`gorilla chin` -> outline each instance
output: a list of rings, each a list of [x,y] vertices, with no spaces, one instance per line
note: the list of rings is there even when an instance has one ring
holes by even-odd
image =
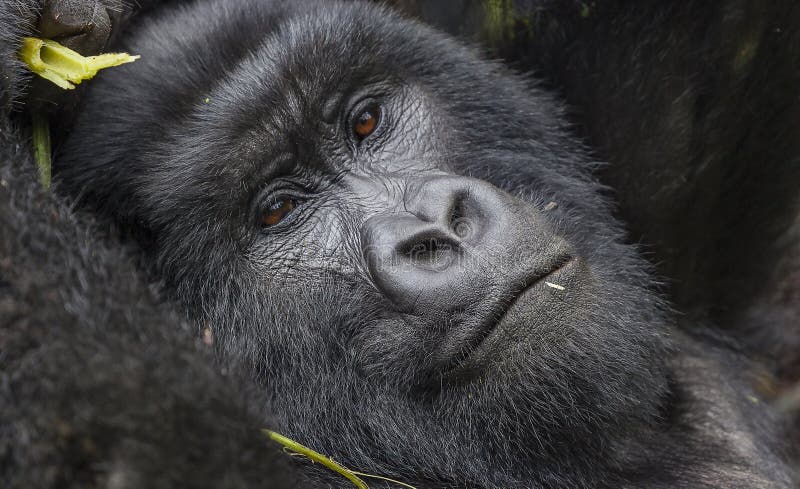
[[[289,2],[212,0],[153,12],[116,49],[142,55],[138,62],[98,76],[55,166],[61,190],[76,195],[135,237],[156,274],[201,324],[210,324],[225,362],[247,365],[270,398],[266,409],[278,418],[277,430],[349,466],[428,488],[479,487],[648,487],[706,471],[705,458],[723,443],[707,435],[692,437],[680,431],[691,395],[672,365],[676,355],[667,342],[671,322],[653,289],[648,266],[628,244],[591,172],[596,166],[578,140],[569,133],[560,104],[529,81],[431,29],[371,4],[303,1]],[[719,487],[734,487],[743,480],[758,482],[760,453],[737,459],[727,447],[726,456],[748,470],[730,471]],[[321,471],[316,477],[328,484],[342,484]],[[670,460],[663,470],[650,470],[660,460]]]

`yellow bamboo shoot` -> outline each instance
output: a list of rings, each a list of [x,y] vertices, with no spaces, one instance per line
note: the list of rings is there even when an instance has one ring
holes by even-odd
[[[74,51],[52,40],[25,37],[19,52],[19,58],[35,73],[64,89],[72,89],[84,80],[91,79],[99,70],[135,61],[140,56],[133,56],[127,53],[109,53],[85,57]]]

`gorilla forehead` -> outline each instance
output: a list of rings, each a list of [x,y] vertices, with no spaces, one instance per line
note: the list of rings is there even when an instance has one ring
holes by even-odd
[[[251,186],[263,181],[288,159],[307,168],[335,173],[352,169],[352,158],[342,158],[342,120],[355,102],[364,97],[380,98],[386,103],[392,102],[392,120],[403,125],[394,129],[404,133],[392,150],[397,158],[414,147],[417,163],[430,167],[436,165],[425,161],[419,150],[442,144],[441,140],[435,141],[432,118],[437,117],[443,122],[445,110],[434,110],[431,90],[439,85],[425,67],[427,62],[410,60],[410,54],[424,57],[426,41],[410,34],[395,15],[369,4],[312,3],[312,10],[283,19],[280,15],[261,22],[267,25],[258,41],[242,48],[244,52],[235,63],[225,69],[208,66],[196,59],[187,59],[192,71],[182,82],[156,81],[167,94],[160,98],[186,99],[187,94],[196,94],[170,115],[181,118],[181,123],[164,128],[167,137],[145,142],[145,150],[134,148],[134,156],[155,145],[161,170],[175,170],[179,179],[207,179],[211,174],[226,191],[225,199],[230,199],[232,191],[252,192]],[[204,40],[189,38],[173,45],[173,49],[202,50]],[[197,88],[207,83],[203,76],[217,79],[207,89],[199,93]],[[146,42],[131,48],[140,52],[151,47]],[[164,181],[161,172],[155,172],[153,182]],[[194,199],[190,184],[172,188],[186,189]],[[138,114],[130,114],[134,118],[145,118]]]
[[[195,119],[209,130],[219,130],[224,138],[236,142],[243,151],[252,151],[260,165],[266,159],[258,153],[271,148],[291,152],[311,152],[342,136],[337,127],[354,103],[366,97],[394,100],[397,118],[413,119],[405,134],[418,147],[433,131],[430,118],[437,114],[443,124],[456,122],[445,118],[446,100],[437,93],[443,85],[438,77],[446,75],[441,66],[431,69],[446,58],[429,47],[438,40],[439,35],[419,28],[433,39],[407,32],[408,22],[371,5],[326,4],[317,7],[324,15],[306,13],[284,21],[217,83],[207,107],[195,107],[201,114]],[[313,165],[326,158],[317,154],[300,158],[305,165]],[[457,84],[459,80],[451,80],[447,85]],[[458,91],[467,89],[466,83]]]

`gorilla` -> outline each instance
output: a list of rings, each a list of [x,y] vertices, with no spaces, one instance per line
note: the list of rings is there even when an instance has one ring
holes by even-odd
[[[54,163],[58,193],[80,205],[79,215],[115,226],[133,258],[95,238],[107,270],[94,274],[111,288],[117,315],[103,315],[104,305],[73,309],[66,337],[42,332],[56,353],[9,363],[14,372],[33,362],[73,380],[68,361],[98,361],[77,384],[94,381],[119,396],[93,404],[91,391],[79,412],[66,391],[55,390],[64,408],[48,411],[53,417],[76,415],[77,426],[105,441],[77,456],[82,473],[60,473],[64,481],[103,481],[113,487],[157,486],[160,453],[173,485],[206,486],[210,477],[229,487],[254,487],[261,467],[262,484],[293,484],[294,472],[252,441],[263,423],[351,468],[427,488],[792,487],[771,412],[749,386],[748,361],[718,340],[682,332],[647,263],[630,243],[595,172],[601,165],[573,133],[563,107],[549,91],[437,31],[371,3],[325,1],[205,0],[159,7],[134,19],[113,47],[143,56],[135,63],[102,73],[88,86],[74,121],[65,116],[55,133],[64,137]],[[119,277],[135,259],[214,347],[214,359],[152,292]],[[34,444],[23,429],[6,436],[8,471],[28,471]],[[301,465],[314,487],[346,487],[345,480],[316,466]],[[159,447],[157,428],[188,436],[183,457],[174,453],[182,437]],[[34,377],[21,382],[11,373],[14,386],[2,397],[5,410],[23,386],[38,385]],[[145,325],[123,309],[129,302],[141,307]],[[89,257],[84,249],[77,264],[68,255],[64,261],[81,272]],[[205,475],[182,481],[176,477],[194,466]],[[21,412],[12,419],[27,428],[31,416]],[[121,433],[131,442],[116,445]]]

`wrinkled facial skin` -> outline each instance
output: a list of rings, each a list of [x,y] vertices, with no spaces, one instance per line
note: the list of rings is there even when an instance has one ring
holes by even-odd
[[[332,118],[323,113],[302,124],[318,125],[317,133],[330,135],[304,145],[309,156],[297,156],[290,147],[278,146],[275,161],[288,162],[287,168],[267,171],[265,188],[252,196],[247,259],[256,265],[258,275],[270,285],[298,296],[315,278],[328,277],[334,282],[363,284],[390,312],[368,336],[385,341],[390,351],[415,350],[402,356],[417,359],[401,377],[415,376],[421,382],[442,382],[439,377],[470,368],[474,377],[525,332],[554,328],[553,318],[572,319],[595,283],[591,272],[564,236],[560,236],[545,221],[540,209],[482,181],[456,174],[445,159],[456,153],[437,129],[451,125],[435,102],[426,100],[421,90],[399,83],[376,86],[364,85],[356,96],[343,96]],[[364,107],[371,107],[378,121],[372,133],[362,140],[354,132],[354,121]],[[264,225],[264,214],[273,223],[272,206],[285,201],[293,208],[276,224]],[[367,346],[357,348],[382,364],[392,351],[373,354]],[[280,134],[294,131],[283,120],[270,133]],[[331,102],[323,95],[311,104],[325,107]],[[547,288],[545,278],[558,282],[557,287]],[[312,165],[297,164],[298,160],[313,161]]]
[[[79,189],[88,200],[140,235],[161,277],[197,318],[212,325],[221,351],[231,360],[251,365],[286,433],[351,466],[422,482],[425,487],[447,487],[455,466],[469,487],[495,487],[546,478],[548,473],[601,471],[603,462],[581,465],[581,453],[595,453],[609,444],[605,433],[652,415],[664,390],[662,312],[641,259],[621,241],[621,232],[591,174],[593,164],[564,127],[560,108],[548,95],[440,34],[372,6],[326,2],[291,5],[242,2],[218,11],[213,3],[165,13],[143,25],[122,48],[143,56],[133,69],[124,66],[98,79],[61,157],[58,172],[65,188]],[[202,63],[185,53],[207,53]],[[102,101],[115,100],[113,111]]]

